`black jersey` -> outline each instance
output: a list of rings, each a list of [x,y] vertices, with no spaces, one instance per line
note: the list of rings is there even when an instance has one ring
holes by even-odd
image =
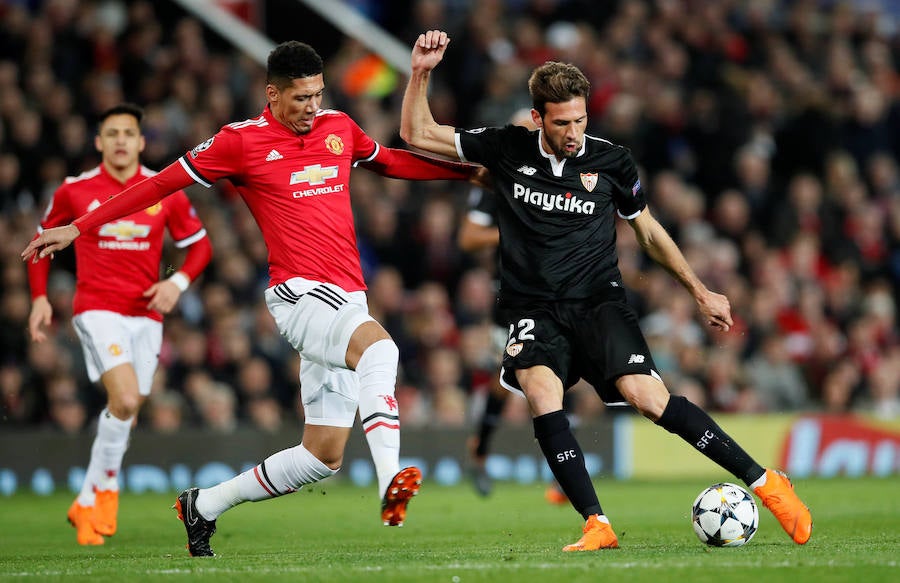
[[[496,198],[490,191],[486,191],[479,187],[473,187],[470,191],[468,199],[468,205],[467,218],[472,222],[483,227],[493,227],[497,225],[496,212]]]
[[[544,151],[540,143],[540,131],[509,125],[502,128],[457,129],[457,151],[461,160],[480,163],[490,170],[496,193],[497,217],[500,233],[501,300],[542,299],[581,299],[605,296],[610,289],[622,287],[616,248],[616,213],[627,220],[635,217],[647,206],[632,156],[624,147],[585,134],[583,147],[576,157],[557,161],[555,156]]]

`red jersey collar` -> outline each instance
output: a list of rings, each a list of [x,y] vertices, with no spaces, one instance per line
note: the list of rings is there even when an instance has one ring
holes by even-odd
[[[146,167],[139,163],[137,170],[134,175],[127,179],[124,183],[110,173],[102,161],[99,165],[99,170],[101,174],[111,181],[115,183],[123,186],[123,190],[140,181],[147,177]]]

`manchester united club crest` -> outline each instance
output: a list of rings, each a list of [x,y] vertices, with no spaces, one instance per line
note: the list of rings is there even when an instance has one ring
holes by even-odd
[[[597,183],[598,179],[598,173],[580,173],[581,182],[587,191],[593,191]]]
[[[334,134],[329,134],[325,140],[326,148],[333,154],[338,155],[342,154],[344,149],[344,145],[341,138]]]
[[[123,351],[120,345],[113,343],[115,344],[110,344],[108,347],[108,352],[113,356],[120,356],[123,352]]]
[[[162,203],[157,203],[145,209],[146,213],[152,216],[159,214],[162,210]]]

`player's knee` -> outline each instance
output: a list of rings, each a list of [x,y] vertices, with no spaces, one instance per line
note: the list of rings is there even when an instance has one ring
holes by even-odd
[[[669,399],[668,391],[662,383],[646,375],[627,375],[617,379],[616,384],[619,391],[632,406],[645,417],[655,422],[662,416]]]
[[[136,416],[140,407],[141,399],[138,394],[123,394],[110,399],[106,407],[114,417],[123,420],[132,418]]]
[[[378,340],[369,345],[363,352],[358,362],[357,371],[361,373],[360,366],[364,369],[371,366],[376,366],[380,368],[391,368],[396,369],[399,361],[399,349],[394,341],[390,337]]]
[[[352,369],[356,369],[359,361],[365,353],[369,352],[374,345],[383,345],[387,340],[390,344],[394,344],[388,332],[379,324],[374,319],[360,324],[353,333],[347,348],[346,357],[346,364]],[[395,361],[399,359],[399,350],[397,350],[397,357]]]

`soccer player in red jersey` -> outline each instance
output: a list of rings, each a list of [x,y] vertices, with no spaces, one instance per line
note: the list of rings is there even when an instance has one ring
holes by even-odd
[[[88,374],[93,382],[100,381],[107,393],[107,406],[101,413],[82,489],[68,511],[68,519],[77,531],[78,544],[100,545],[117,530],[118,476],[133,422],[143,401],[149,395],[161,345],[163,314],[169,313],[191,281],[201,273],[211,258],[211,247],[204,228],[183,191],[177,191],[173,196],[124,216],[85,228],[75,247],[77,272],[73,324],[83,347]],[[101,114],[95,144],[103,159],[100,165],[75,177],[67,178],[54,194],[39,230],[65,224],[95,207],[112,195],[155,174],[138,162],[145,143],[140,126],[143,110],[129,104],[118,105]],[[46,294],[50,263],[49,258],[27,264],[33,303],[28,326],[33,341],[44,342],[47,337],[43,327],[51,325],[52,309]],[[165,228],[169,230],[177,248],[187,248],[183,266],[167,278],[159,280]]]
[[[291,40],[278,46],[269,54],[266,87],[267,106],[259,117],[227,125],[151,179],[141,182],[66,227],[44,231],[23,253],[23,258],[46,255],[69,244],[83,231],[159,200],[175,190],[194,183],[210,186],[218,179],[229,178],[257,220],[269,251],[270,285],[265,294],[268,307],[279,328],[302,357],[300,376],[305,425],[301,444],[272,455],[252,469],[211,488],[185,490],[175,504],[187,531],[189,552],[194,556],[213,556],[209,543],[218,516],[236,504],[281,496],[333,475],[341,467],[345,446],[358,411],[374,461],[382,502],[382,520],[385,525],[403,525],[409,499],[418,492],[422,477],[419,468],[399,468],[399,412],[394,394],[399,350],[387,332],[368,313],[349,193],[350,169],[358,165],[388,177],[408,179],[472,179],[476,167],[384,147],[375,142],[345,113],[321,108],[325,88],[322,58],[307,44]]]

